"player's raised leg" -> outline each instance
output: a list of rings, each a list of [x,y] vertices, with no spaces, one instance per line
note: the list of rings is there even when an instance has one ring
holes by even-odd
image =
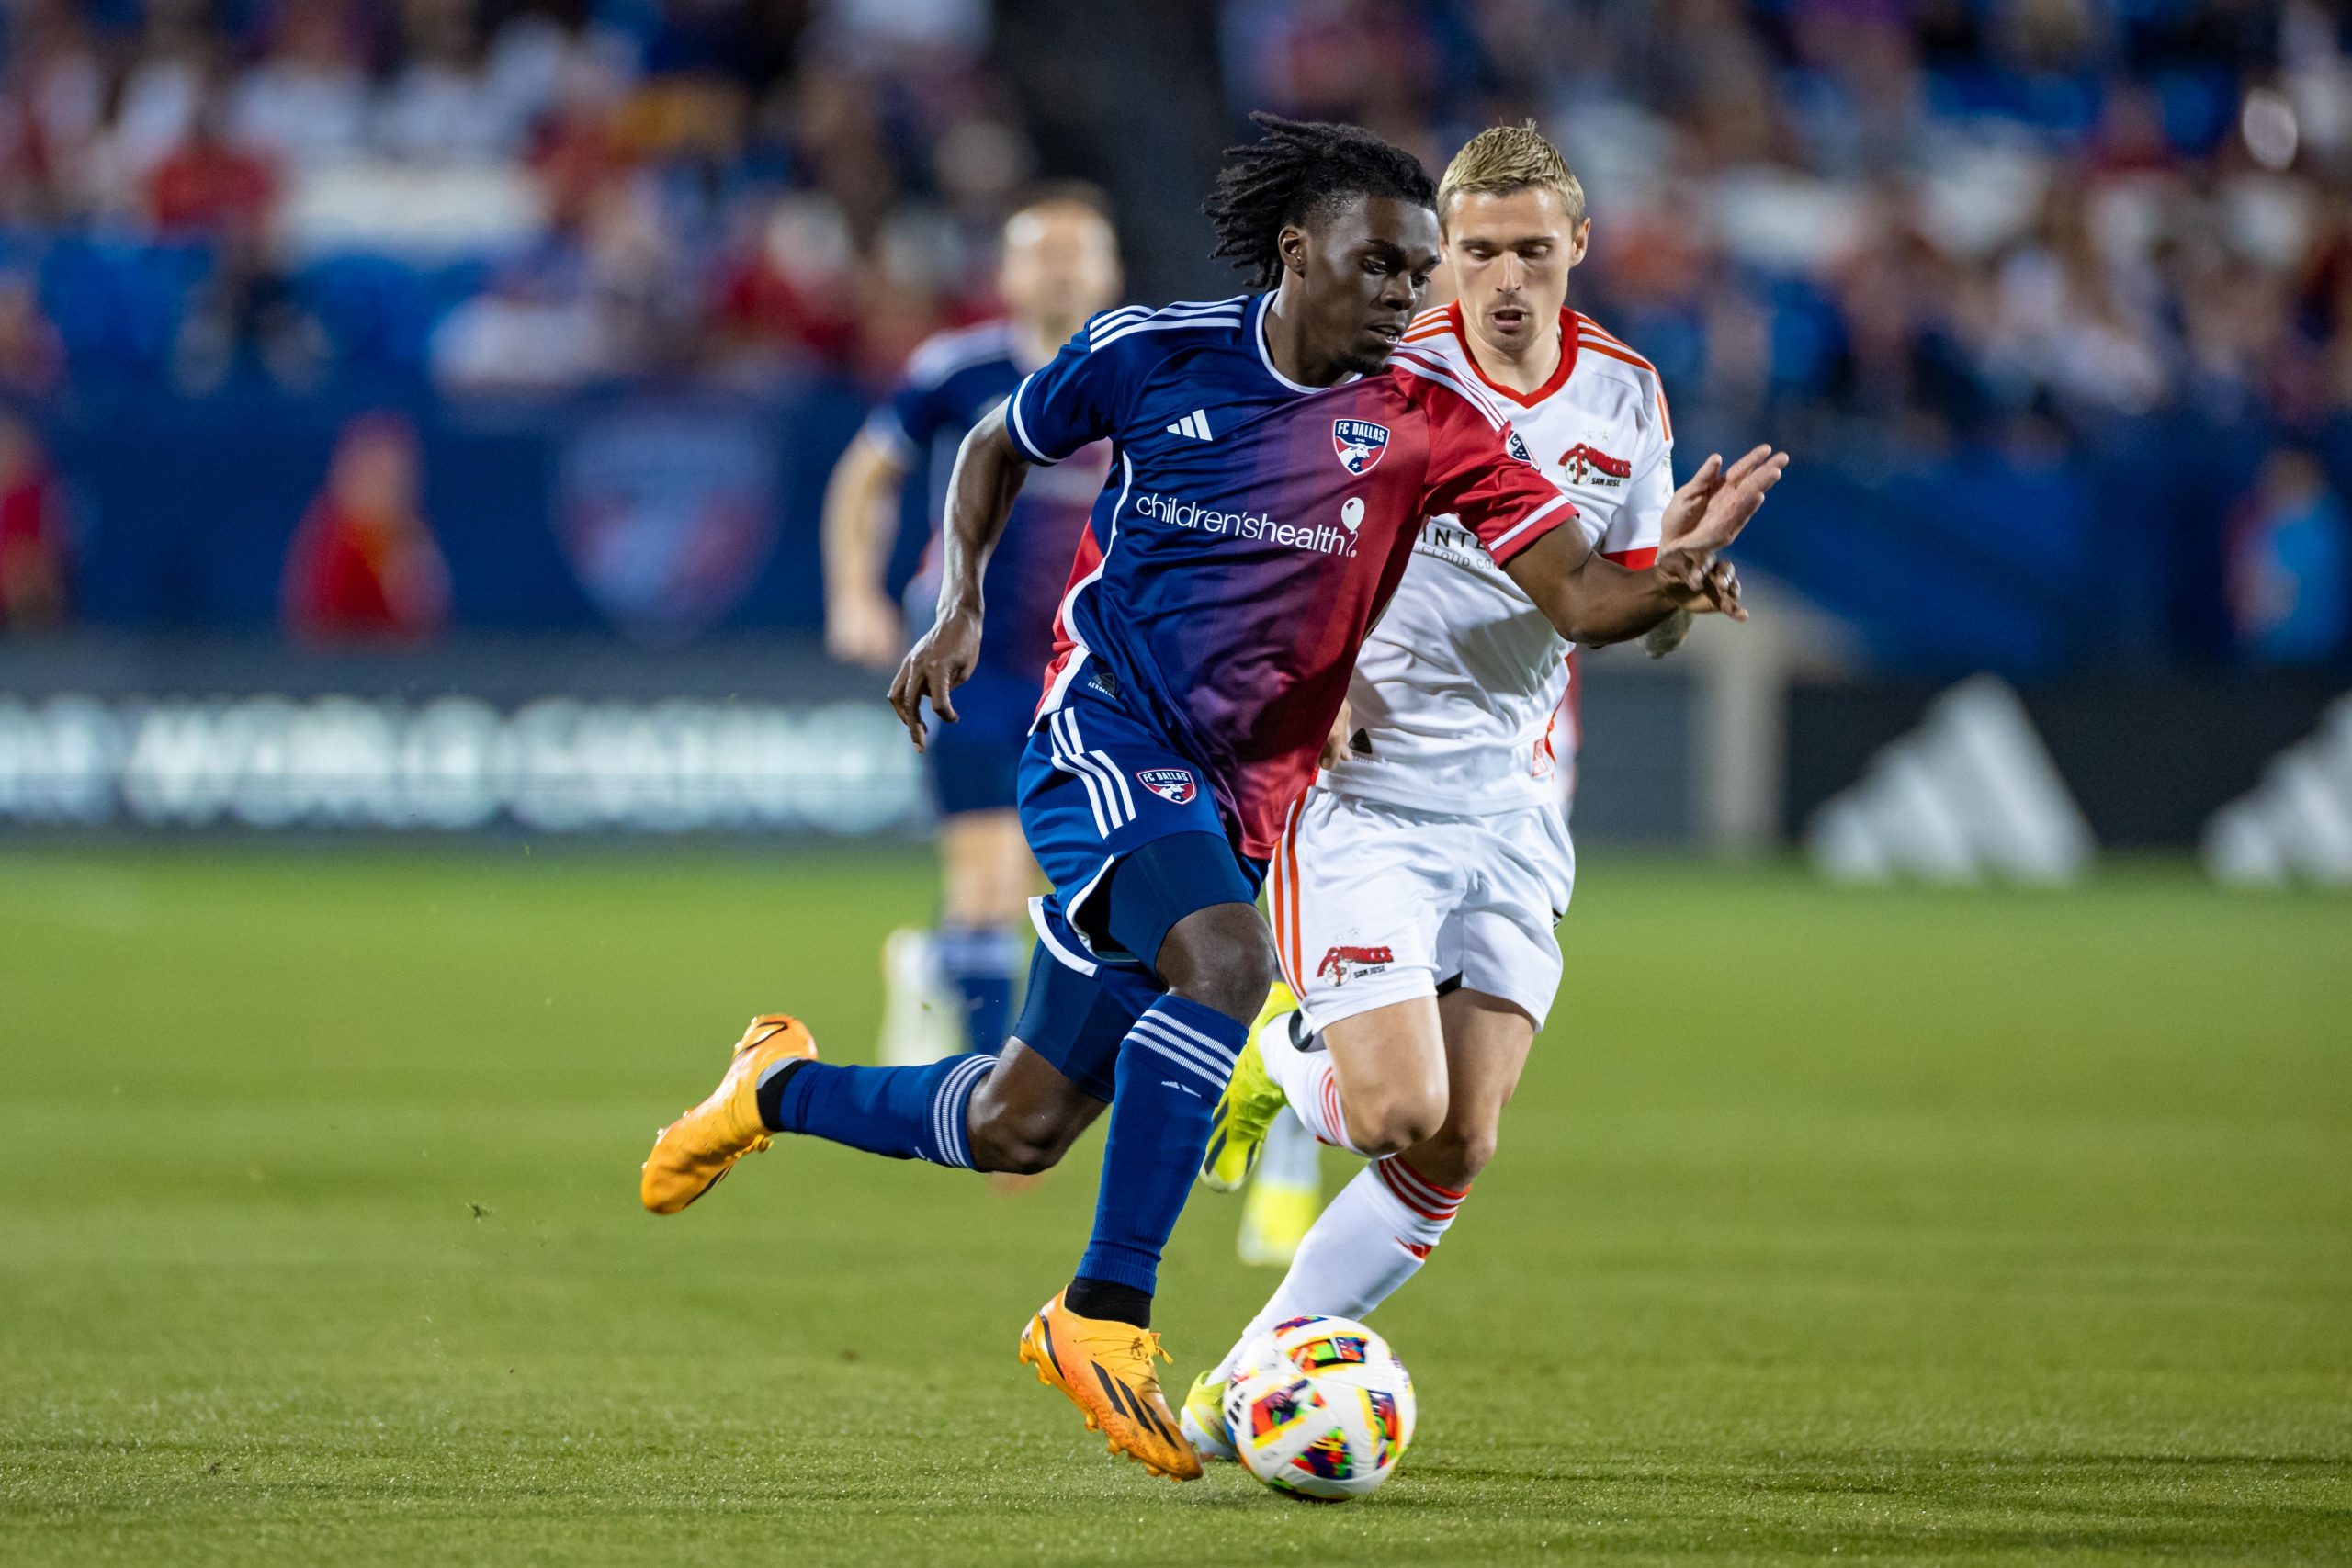
[[[1016,1036],[997,1052],[963,1054],[927,1065],[893,1067],[842,1066],[820,1061],[808,1030],[780,1015],[755,1021],[713,1095],[661,1133],[644,1168],[640,1194],[648,1209],[673,1214],[700,1197],[741,1156],[766,1148],[778,1133],[816,1137],[882,1156],[980,1171],[1032,1174],[1051,1167],[1101,1111],[1114,1090],[1112,1066],[1119,1043],[1155,994],[1140,978],[1106,985],[1055,958],[1053,940],[1039,942]],[[1075,941],[1062,927],[1061,947]]]

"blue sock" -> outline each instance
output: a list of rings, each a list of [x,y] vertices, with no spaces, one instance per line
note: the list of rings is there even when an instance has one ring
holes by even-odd
[[[971,1095],[997,1059],[992,1051],[957,1055],[921,1066],[873,1067],[811,1062],[781,1063],[770,1069],[760,1089],[763,1119],[775,1131],[814,1136],[890,1157],[920,1159],[947,1167],[972,1168],[967,1115]]]
[[[1027,963],[1027,946],[1012,932],[996,927],[943,926],[933,935],[940,970],[961,996],[967,1049],[993,1053],[1002,1046],[1010,1028],[1013,989]]]
[[[1189,1194],[1209,1139],[1212,1112],[1247,1037],[1248,1026],[1198,1003],[1166,994],[1143,1013],[1123,1042],[1114,1074],[1116,1091],[1110,1115],[1094,1229],[1077,1278],[1152,1293],[1161,1253]]]

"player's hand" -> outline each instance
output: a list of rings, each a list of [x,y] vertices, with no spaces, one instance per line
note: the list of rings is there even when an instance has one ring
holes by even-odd
[[[1721,613],[1737,622],[1749,618],[1742,606],[1736,567],[1713,556],[1699,556],[1678,550],[1660,556],[1656,569],[1669,599],[1696,614]]]
[[[1707,505],[1724,483],[1724,464],[1720,454],[1711,454],[1682,486],[1675,491],[1662,515],[1660,548],[1670,547],[1695,530]]]
[[[926,699],[944,722],[958,722],[950,694],[973,672],[980,645],[980,615],[977,608],[944,612],[903,660],[889,690],[889,700],[919,751],[924,750],[927,733],[922,707]]]
[[[1746,620],[1736,569],[1716,558],[1740,533],[1786,471],[1789,455],[1759,445],[1715,479],[1697,518],[1678,536],[1669,536],[1654,567],[1669,599],[1697,613],[1721,613],[1735,620]],[[1715,460],[1702,465],[1701,476],[1707,476]]]
[[[1351,705],[1344,698],[1319,753],[1317,766],[1328,770],[1345,760],[1349,753],[1349,737],[1352,727]]]
[[[1732,465],[1709,490],[1697,518],[1680,535],[1671,531],[1673,505],[1662,525],[1662,545],[1666,549],[1708,554],[1719,552],[1734,541],[1786,471],[1790,456],[1760,444]],[[1700,471],[1702,477],[1716,459],[1711,457]]]
[[[827,652],[837,660],[876,670],[890,669],[899,661],[905,649],[903,626],[899,609],[887,596],[868,589],[862,592],[845,591],[833,597],[826,605],[824,634]]]

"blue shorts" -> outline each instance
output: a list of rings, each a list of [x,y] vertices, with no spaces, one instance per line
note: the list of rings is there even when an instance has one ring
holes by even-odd
[[[933,715],[927,746],[938,812],[944,817],[989,810],[1012,810],[1017,807],[1020,766],[1041,690],[1040,677],[982,666],[953,694],[959,722],[948,725]]]
[[[1028,739],[1020,769],[1020,810],[1024,837],[1054,890],[1046,905],[1069,927],[1088,960],[1109,964],[1149,964],[1166,931],[1185,915],[1220,902],[1254,902],[1266,864],[1239,856],[1203,771],[1116,704],[1081,690],[1038,723]],[[1141,854],[1132,875],[1114,898],[1103,897],[1120,863]],[[1148,849],[1182,837],[1181,852],[1142,854]],[[1114,937],[1114,926],[1147,951],[1136,952]]]

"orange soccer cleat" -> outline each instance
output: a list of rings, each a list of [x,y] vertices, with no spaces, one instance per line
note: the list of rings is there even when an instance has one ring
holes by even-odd
[[[1036,1369],[1040,1382],[1058,1389],[1082,1410],[1088,1428],[1104,1433],[1109,1451],[1127,1455],[1154,1475],[1178,1481],[1198,1479],[1204,1472],[1198,1456],[1182,1433],[1161,1393],[1154,1361],[1169,1359],[1157,1333],[1117,1321],[1082,1317],[1069,1309],[1058,1292],[1032,1319],[1020,1338],[1019,1359]]]
[[[760,1120],[754,1096],[759,1081],[772,1064],[794,1058],[814,1060],[817,1054],[812,1035],[797,1020],[781,1014],[755,1017],[735,1047],[727,1071],[707,1099],[660,1131],[650,1155],[641,1168],[640,1197],[645,1208],[658,1214],[677,1213],[716,1185],[742,1156],[768,1148],[773,1137]]]

